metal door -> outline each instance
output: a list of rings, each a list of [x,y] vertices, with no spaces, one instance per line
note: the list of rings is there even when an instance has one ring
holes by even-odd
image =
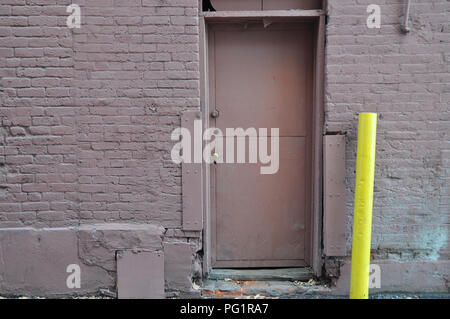
[[[212,267],[282,267],[305,266],[305,256],[310,246],[310,200],[311,136],[313,75],[313,26],[301,23],[261,23],[213,24],[209,30],[210,112],[218,111],[210,121],[210,125],[219,129],[226,135],[226,128],[267,128],[270,135],[270,128],[279,128],[279,170],[276,174],[266,175],[260,174],[261,163],[243,164],[220,163],[211,167]],[[249,137],[245,146],[248,150]]]

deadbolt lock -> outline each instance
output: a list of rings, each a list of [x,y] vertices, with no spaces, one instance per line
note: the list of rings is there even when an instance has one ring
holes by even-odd
[[[211,112],[211,117],[214,118],[218,118],[219,114],[219,111],[217,110],[215,110]]]

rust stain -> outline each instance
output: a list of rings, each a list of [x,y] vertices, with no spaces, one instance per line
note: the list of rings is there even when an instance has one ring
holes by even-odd
[[[203,291],[203,295],[211,296],[215,298],[221,298],[234,297],[238,297],[243,295],[240,287],[235,290],[228,291],[218,290],[205,290]]]
[[[244,281],[241,283],[245,286],[254,287],[261,286],[259,285],[261,284],[256,281]]]

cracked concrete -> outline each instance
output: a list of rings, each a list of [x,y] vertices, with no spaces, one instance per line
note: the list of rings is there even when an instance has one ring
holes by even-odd
[[[162,244],[163,234],[165,229],[161,226],[150,224],[126,224],[118,223],[116,224],[107,224],[85,225],[79,227],[77,233],[79,244],[79,257],[86,265],[93,265],[101,267],[108,271],[115,271],[116,267],[115,256],[115,252],[119,250],[132,250],[136,249],[143,250],[154,251],[163,249]]]
[[[200,289],[202,298],[288,298],[301,298],[310,295],[315,295],[319,296],[331,294],[331,290],[327,284],[311,280],[306,282],[296,281],[275,281],[271,280],[259,281],[252,281],[248,280],[244,281],[238,281],[230,279],[223,280],[206,280],[204,284]]]
[[[155,278],[164,278],[166,298],[187,297],[195,298],[200,296],[199,292],[192,288],[192,279],[201,278],[201,261],[196,254],[201,250],[201,242],[197,237],[199,233],[193,233],[191,238],[186,241],[175,232],[156,224],[143,224],[112,223],[108,224],[95,224],[57,228],[12,228],[0,229],[0,292],[7,295],[45,296],[80,295],[107,292],[107,296],[115,295],[117,279],[117,253],[131,251],[143,255],[147,252],[161,252],[164,256],[164,267],[158,272],[154,273]],[[78,264],[81,269],[81,289],[71,289],[66,286],[66,269],[69,264]]]
[[[0,290],[3,294],[12,295],[25,295],[54,296],[68,294],[78,295],[96,292],[103,290],[115,291],[117,266],[116,259],[116,251],[152,252],[163,251],[163,238],[166,230],[161,225],[149,224],[134,224],[116,223],[114,224],[103,224],[85,225],[77,227],[51,228],[27,228],[0,229]],[[186,259],[191,258],[192,250],[189,244],[166,244],[169,258],[166,262],[168,269],[166,276],[163,269],[159,274],[160,277],[167,277],[169,286],[185,291],[190,284],[191,268],[192,262]],[[78,264],[81,269],[81,289],[71,289],[67,287],[66,282],[67,275],[66,269],[69,264]],[[178,259],[178,254],[183,254],[183,260]],[[169,253],[173,247],[178,247],[173,253]],[[184,263],[177,266],[180,261]]]
[[[114,279],[109,272],[102,268],[84,264],[78,256],[78,240],[76,232],[67,228],[56,228],[48,229],[21,228],[17,229],[0,229],[0,290],[3,294],[18,295],[33,295],[48,296],[74,293],[79,294],[90,293],[104,287],[110,287]],[[69,264],[77,264],[81,267],[82,281],[82,287],[76,291],[69,289],[66,285],[66,279],[68,275],[65,270]]]

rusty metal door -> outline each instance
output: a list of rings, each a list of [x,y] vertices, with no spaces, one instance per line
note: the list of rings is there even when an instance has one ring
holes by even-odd
[[[313,74],[313,26],[301,23],[275,23],[265,24],[261,21],[252,23],[214,24],[209,27],[209,38],[210,112],[217,111],[208,123],[226,133],[226,128],[268,128],[279,128],[279,170],[274,174],[264,175],[260,173],[261,162],[240,164],[222,163],[211,165],[211,188],[212,266],[217,268],[246,267],[287,267],[308,265],[305,260],[310,248],[310,204],[311,138]],[[250,139],[247,138],[246,149]]]

